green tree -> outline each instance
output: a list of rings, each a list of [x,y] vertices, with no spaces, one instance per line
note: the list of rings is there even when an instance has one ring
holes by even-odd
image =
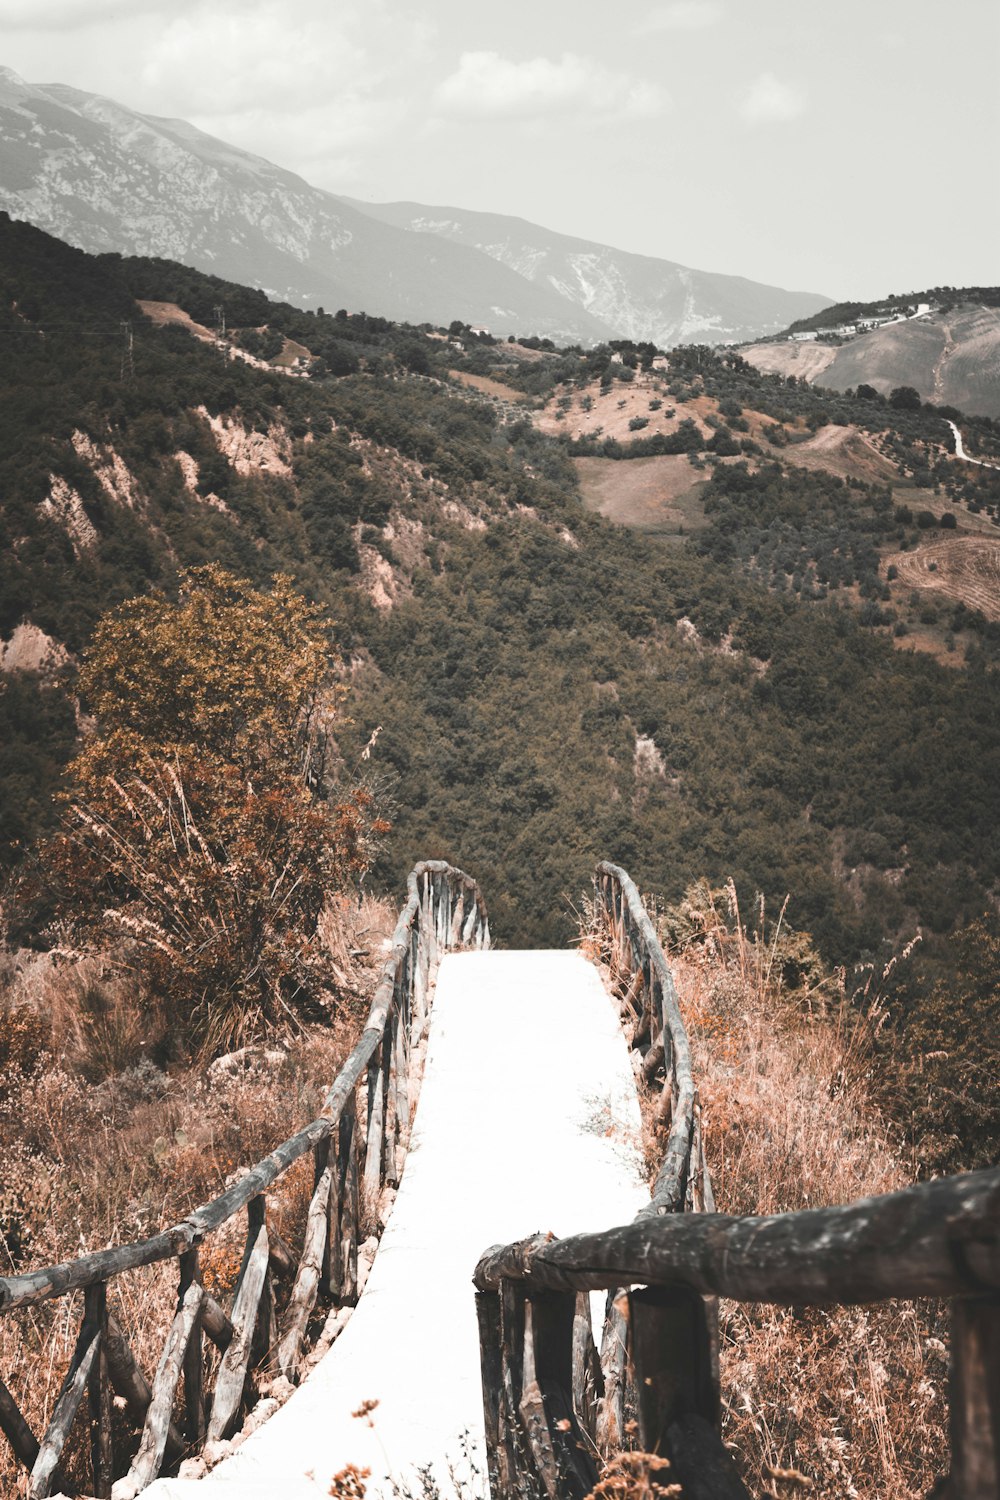
[[[130,600],[101,618],[80,674],[81,695],[98,722],[97,732],[69,767],[64,829],[46,848],[42,864],[56,884],[58,912],[82,941],[134,951],[152,993],[166,1001],[176,1019],[176,1034],[206,1052],[232,1046],[275,1023],[322,1013],[329,977],[315,927],[328,894],[366,866],[384,824],[372,816],[371,798],[358,786],[337,798],[328,779],[326,744],[342,691],[332,682],[328,621],[281,577],[266,594],[212,564],[183,573],[176,603],[157,593]]]

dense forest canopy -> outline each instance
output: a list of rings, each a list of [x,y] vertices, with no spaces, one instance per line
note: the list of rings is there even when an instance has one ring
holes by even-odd
[[[260,587],[279,570],[334,617],[351,719],[336,735],[344,767],[355,768],[374,727],[382,725],[368,781],[394,824],[374,877],[396,888],[415,857],[445,857],[474,872],[488,892],[498,938],[509,944],[563,943],[593,861],[612,856],[662,899],[677,900],[695,878],[734,879],[742,896],[790,897],[789,921],[812,934],[827,963],[851,964],[922,928],[926,963],[947,974],[952,936],[992,906],[999,876],[1000,694],[995,623],[965,608],[957,627],[968,633],[960,670],[896,648],[885,592],[883,548],[919,545],[920,527],[887,486],[792,467],[782,446],[838,421],[875,434],[899,470],[989,519],[996,502],[990,471],[958,472],[947,457],[942,412],[857,392],[841,396],[755,373],[732,351],[674,350],[664,377],[666,398],[712,408],[676,448],[704,468],[703,523],[688,539],[638,535],[584,510],[573,458],[586,444],[541,433],[531,407],[561,391],[626,385],[653,365],[652,345],[555,352],[527,338],[519,353],[467,329],[400,328],[374,315],[308,314],[171,263],[88,257],[6,217],[0,223],[0,333],[5,350],[0,422],[0,638],[28,622],[66,650],[42,672],[14,671],[3,680],[0,810],[8,870],[22,870],[33,838],[49,826],[61,767],[76,750],[76,665],[105,611],[155,588],[175,598],[179,569],[217,563]],[[212,335],[224,316],[230,342],[248,351],[298,350],[298,365],[238,360]],[[135,300],[174,304],[210,334],[145,318]],[[630,442],[598,443],[601,454],[626,464],[655,441],[639,430]],[[750,407],[773,423],[772,439],[753,440],[742,413]],[[455,374],[503,382],[504,399],[458,383]],[[978,422],[979,443],[995,452],[993,424]]]

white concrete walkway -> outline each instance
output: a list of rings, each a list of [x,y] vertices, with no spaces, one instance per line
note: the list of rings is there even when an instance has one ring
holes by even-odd
[[[544,1229],[562,1235],[630,1220],[649,1197],[643,1182],[638,1103],[627,1052],[614,1009],[595,970],[578,952],[500,952],[448,955],[441,965],[431,1024],[425,1074],[403,1181],[363,1295],[342,1336],[287,1404],[202,1481],[159,1480],[144,1493],[153,1500],[306,1500],[329,1496],[331,1477],[350,1463],[372,1469],[368,1495],[392,1494],[394,1480],[420,1495],[414,1467],[431,1463],[446,1496],[448,1460],[462,1472],[461,1435],[467,1432],[484,1471],[477,1326],[471,1274],[483,1249]],[[351,1414],[369,1399],[379,1401],[370,1425]]]

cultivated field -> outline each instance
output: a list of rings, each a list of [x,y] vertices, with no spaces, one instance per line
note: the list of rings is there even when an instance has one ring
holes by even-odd
[[[451,369],[450,374],[452,378],[464,385],[501,400],[509,402],[523,402],[530,399],[526,394],[496,380],[469,372]]]
[[[1000,536],[962,535],[934,539],[915,550],[896,553],[885,558],[886,565],[895,565],[898,573],[895,589],[928,589],[963,603],[970,609],[978,610],[989,620],[1000,620]]]
[[[617,523],[639,530],[664,534],[679,534],[692,531],[705,523],[700,497],[706,482],[704,474],[693,468],[686,455],[660,455],[624,461],[592,457],[574,459],[584,506]]]

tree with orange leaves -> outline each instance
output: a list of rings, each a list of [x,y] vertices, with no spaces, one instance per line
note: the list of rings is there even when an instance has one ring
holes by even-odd
[[[104,947],[114,943],[135,956],[149,991],[168,1003],[179,1035],[206,1054],[238,1044],[276,1024],[322,1014],[329,980],[315,924],[328,894],[364,872],[385,825],[361,786],[338,793],[329,782],[328,749],[342,689],[334,683],[329,621],[280,575],[266,594],[212,564],[182,573],[177,600],[155,593],[127,601],[101,619],[80,674],[81,697],[97,728],[68,770],[63,829],[47,850],[44,869],[55,885],[58,912],[79,939]]]

